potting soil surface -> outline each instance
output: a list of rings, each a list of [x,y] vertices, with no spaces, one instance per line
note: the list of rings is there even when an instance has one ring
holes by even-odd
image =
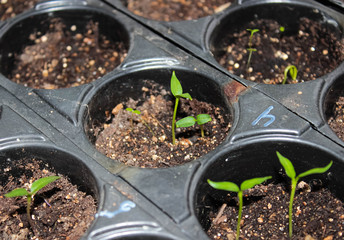
[[[111,71],[122,62],[126,55],[126,48],[123,42],[109,39],[100,33],[98,23],[91,20],[87,23],[85,32],[79,32],[75,24],[67,28],[60,17],[46,20],[43,24],[49,24],[49,30],[44,34],[37,29],[33,32],[27,40],[31,44],[23,47],[22,53],[15,53],[15,63],[13,69],[8,76],[12,81],[29,87],[41,89],[50,89],[65,88],[77,86],[93,81]]]
[[[234,0],[205,0],[201,1],[191,0],[122,0],[129,10],[137,15],[150,19],[154,20],[163,21],[172,21],[191,20],[206,16],[222,11],[231,5]]]
[[[333,196],[330,191],[322,187],[320,181],[314,181],[309,184],[301,181],[295,195],[293,207],[293,235],[292,240],[312,240],[321,239],[326,240],[343,239],[344,235],[344,213],[343,202]],[[289,191],[287,187],[281,184],[269,184],[267,185],[259,185],[244,192],[244,203],[242,215],[240,239],[251,240],[258,239],[281,240],[289,240],[288,231],[288,227]],[[211,226],[207,233],[211,239],[235,239],[238,210],[235,194],[229,194],[223,210],[210,213]],[[222,204],[218,207],[221,208]]]
[[[191,101],[185,99],[181,99],[177,116],[177,120],[187,116],[195,116],[201,114],[208,114],[212,117],[212,121],[204,124],[205,138],[200,137],[200,128],[196,125],[192,127],[176,129],[176,144],[172,145],[171,127],[174,103],[171,99],[171,95],[161,86],[146,80],[146,85],[142,89],[142,98],[138,100],[129,99],[128,101],[119,103],[112,109],[109,109],[106,113],[108,117],[107,121],[93,129],[93,133],[96,137],[95,145],[98,150],[105,155],[115,160],[125,163],[126,165],[146,168],[167,167],[178,165],[188,162],[200,157],[212,150],[224,140],[229,130],[230,126],[229,119],[231,117],[220,108],[208,103],[202,102],[195,99]],[[136,114],[126,111],[128,107],[139,110],[142,114]]]
[[[328,123],[331,128],[336,134],[340,139],[344,141],[344,97],[342,96],[340,96],[337,100],[335,104],[334,113],[333,111],[333,116],[332,116],[328,119]]]
[[[0,20],[3,21],[10,18],[14,17],[18,14],[23,12],[33,7],[35,7],[33,6],[41,0],[1,0],[0,3]]]
[[[238,32],[231,32],[224,36],[220,43],[213,47],[219,52],[216,57],[219,63],[232,73],[245,79],[260,83],[273,84],[281,84],[284,78],[284,71],[290,65],[294,65],[298,70],[298,74],[296,80],[292,80],[288,73],[287,83],[297,83],[316,79],[334,70],[344,59],[344,40],[339,38],[325,27],[318,22],[305,18],[301,18],[298,29],[287,28],[289,26],[281,26],[277,21],[269,19],[260,19],[250,22],[244,26]],[[253,34],[251,49],[256,49],[252,53],[250,62],[248,65],[250,32],[245,29],[258,29],[259,31]],[[284,27],[284,31],[280,31],[280,27]]]

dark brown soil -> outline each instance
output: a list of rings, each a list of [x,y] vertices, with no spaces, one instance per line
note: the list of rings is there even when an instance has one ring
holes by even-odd
[[[33,6],[41,0],[1,0],[0,3],[0,20],[3,21],[9,18],[15,17],[16,15],[25,11],[33,7],[35,7]]]
[[[293,207],[293,240],[309,240],[322,239],[326,240],[339,239],[343,239],[344,231],[344,213],[343,202],[334,197],[329,190],[318,185],[312,187],[303,181],[298,184],[303,188],[296,191]],[[240,239],[251,239],[288,240],[288,221],[289,191],[282,185],[268,184],[270,185],[259,185],[252,189],[246,191],[242,216]],[[211,239],[235,239],[238,209],[234,195],[230,194],[223,212],[211,213],[212,224],[211,228],[207,232]]]
[[[328,119],[328,123],[331,128],[336,134],[340,139],[344,141],[344,97],[342,96],[340,96],[338,100],[336,102],[334,111],[333,116],[332,116]]]
[[[191,0],[121,0],[124,4],[129,10],[137,15],[150,19],[154,20],[163,21],[172,21],[191,20],[196,19],[210,15],[221,11],[230,6],[234,0],[205,0],[201,1]]]
[[[95,144],[97,149],[105,155],[128,165],[146,168],[167,167],[178,165],[191,161],[207,153],[212,150],[224,140],[229,130],[230,125],[228,122],[229,116],[223,113],[222,109],[205,102],[198,101],[194,99],[191,101],[181,99],[177,116],[177,120],[187,116],[195,116],[202,113],[209,114],[213,120],[205,124],[205,137],[201,139],[199,127],[177,128],[176,133],[177,140],[175,145],[172,144],[171,127],[174,103],[169,93],[159,85],[147,82],[147,87],[142,87],[142,98],[137,101],[130,99],[128,101],[120,103],[113,109],[107,112],[108,118],[108,122],[104,123],[100,126],[93,129],[96,139]],[[141,115],[133,114],[125,110],[128,107],[139,110]],[[133,116],[133,124],[131,125],[131,119]]]
[[[15,82],[29,87],[43,89],[52,89],[73,87],[90,82],[102,76],[111,71],[122,62],[126,55],[126,48],[122,42],[114,42],[99,33],[98,23],[91,20],[87,24],[85,32],[81,33],[77,31],[76,25],[72,25],[68,30],[60,18],[52,18],[41,24],[49,24],[49,30],[43,35],[38,29],[33,32],[28,40],[33,45],[24,46],[22,53],[16,55],[16,62],[13,70],[8,77]]]
[[[283,82],[285,68],[289,65],[295,65],[298,70],[298,75],[295,81],[288,79],[286,83],[297,83],[316,79],[334,70],[344,59],[344,39],[336,39],[336,36],[318,23],[306,18],[301,18],[298,29],[288,29],[286,25],[283,33],[279,31],[280,26],[276,21],[263,19],[245,24],[240,32],[233,32],[224,37],[218,48],[224,50],[217,58],[220,64],[236,75],[246,79],[260,83],[273,84],[279,84]],[[247,70],[247,63],[249,54],[248,47],[250,33],[245,29],[259,29],[259,31],[253,35],[252,47],[258,51],[253,52],[251,62]]]
[[[44,240],[67,239],[74,240],[78,239],[83,235],[94,218],[96,211],[96,206],[94,198],[78,190],[76,186],[71,184],[65,176],[60,175],[60,179],[48,185],[42,189],[35,195],[32,206],[31,211],[32,220],[34,224],[34,229],[31,228],[27,218],[26,209],[26,198],[16,197],[18,198],[5,198],[3,195],[16,188],[25,187],[29,189],[29,184],[40,178],[57,174],[50,171],[47,166],[34,159],[27,159],[14,162],[8,168],[0,169],[0,175],[4,180],[0,187],[0,239],[16,239],[20,240],[29,239],[46,239]]]

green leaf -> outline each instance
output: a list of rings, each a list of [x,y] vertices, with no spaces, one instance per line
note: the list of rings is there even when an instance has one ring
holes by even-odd
[[[245,29],[251,33],[251,37],[254,33],[259,32],[259,30],[260,29]]]
[[[328,165],[322,168],[314,168],[302,173],[297,176],[299,178],[301,178],[309,175],[316,174],[320,174],[325,172],[329,170],[328,169],[332,166],[333,161],[331,161]]]
[[[178,79],[175,74],[175,71],[173,71],[171,79],[171,81],[170,85],[172,94],[176,97],[182,94],[183,94],[183,90],[179,80]]]
[[[133,113],[138,114],[138,115],[142,113],[138,110],[134,110]]]
[[[295,67],[297,66],[292,65],[288,65],[285,70],[285,71],[284,75],[286,79],[288,72],[289,74],[292,79],[292,80],[296,80],[298,72],[297,68]]]
[[[209,185],[216,189],[221,190],[231,191],[234,192],[238,192],[240,191],[239,186],[232,182],[214,182],[208,179],[207,181]]]
[[[198,125],[202,125],[206,123],[211,121],[212,119],[210,115],[206,114],[199,114],[198,116],[197,114],[196,120],[197,118],[197,123]]]
[[[277,150],[276,153],[278,157],[280,162],[285,170],[286,173],[289,178],[294,179],[296,177],[296,173],[292,164],[290,160],[281,155]]]
[[[192,98],[190,94],[188,93],[182,93],[184,94],[175,95],[175,97],[184,98],[191,100],[192,100]]]
[[[126,111],[133,112],[133,109],[128,107],[127,109],[126,107]]]
[[[260,184],[267,180],[272,178],[272,176],[268,176],[264,177],[256,178],[245,180],[245,181],[241,183],[240,189],[243,191],[251,188],[255,186],[256,185]]]
[[[19,188],[15,189],[8,193],[3,196],[8,197],[13,197],[24,196],[28,196],[29,194],[29,193],[26,189],[22,188]]]
[[[41,189],[50,183],[55,181],[56,180],[60,178],[59,176],[49,176],[47,177],[41,178],[32,183],[31,190],[31,194],[33,195],[35,194]]]
[[[176,127],[180,128],[181,127],[188,127],[192,126],[196,123],[196,119],[193,117],[191,116],[187,116],[189,117],[186,117],[177,121],[176,123]]]

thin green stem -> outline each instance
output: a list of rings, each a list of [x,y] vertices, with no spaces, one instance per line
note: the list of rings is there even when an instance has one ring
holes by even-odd
[[[177,96],[175,103],[174,111],[173,115],[172,124],[172,144],[175,144],[175,123],[177,110],[179,101],[179,99]]]
[[[31,213],[30,215],[31,211],[31,207],[32,197],[33,196],[29,195],[27,197],[27,215],[29,223],[32,229],[34,230],[34,226],[31,218]]]
[[[292,225],[293,206],[293,202],[295,194],[297,182],[298,179],[292,179],[292,185],[290,197],[289,210],[289,237],[292,238],[292,234],[293,230]]]
[[[132,130],[133,127],[133,115],[131,113],[130,124]]]
[[[239,240],[240,232],[240,227],[242,215],[243,201],[243,192],[240,190],[238,193],[239,207],[238,218],[237,227],[236,240]]]
[[[200,125],[201,135],[202,138],[204,138],[204,132],[203,125]]]
[[[246,67],[246,70],[250,69],[249,68],[252,56],[252,52],[256,51],[256,49],[254,48],[248,48],[247,50],[249,51],[249,55]]]

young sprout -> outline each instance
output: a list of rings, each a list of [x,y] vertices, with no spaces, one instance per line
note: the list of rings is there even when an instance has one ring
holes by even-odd
[[[221,190],[236,192],[238,197],[239,203],[238,219],[237,223],[237,227],[236,238],[238,240],[239,239],[240,231],[240,225],[242,216],[243,198],[243,191],[247,190],[255,186],[256,185],[260,184],[267,180],[272,178],[272,176],[268,176],[264,177],[256,178],[246,180],[241,183],[240,187],[236,184],[232,182],[214,182],[208,179],[207,181],[209,185],[216,189]]]
[[[281,26],[280,25],[279,30],[282,34],[285,30],[285,27]]]
[[[284,74],[284,78],[282,82],[282,84],[285,84],[288,76],[288,72],[289,74],[292,79],[292,80],[296,80],[298,72],[297,68],[295,67],[297,66],[292,65],[288,65],[285,69]]]
[[[173,116],[172,123],[172,143],[175,144],[175,124],[177,110],[180,98],[184,98],[192,100],[192,98],[190,94],[188,93],[183,93],[183,90],[180,82],[177,78],[175,74],[175,71],[173,71],[170,84],[171,88],[171,91],[174,97],[176,98],[175,103]]]
[[[191,116],[186,117],[177,121],[176,123],[176,127],[178,128],[183,127],[188,127],[192,126],[196,123],[200,126],[201,132],[201,136],[204,137],[204,133],[203,124],[204,124],[211,121],[212,119],[210,115],[206,114],[200,114],[195,117],[197,118],[195,118]]]
[[[309,175],[316,174],[320,174],[325,172],[331,167],[333,162],[332,161],[326,166],[322,168],[314,168],[304,172],[296,176],[296,173],[292,164],[290,160],[281,155],[278,151],[276,151],[277,157],[278,155],[279,160],[283,167],[287,175],[291,180],[291,190],[289,206],[289,236],[291,239],[292,235],[292,216],[293,202],[295,194],[297,184],[300,178],[305,177]]]
[[[59,176],[50,176],[42,178],[41,178],[32,183],[30,191],[28,191],[24,188],[19,188],[15,189],[8,193],[3,196],[8,197],[13,197],[26,196],[27,198],[27,215],[30,226],[33,228],[33,225],[32,220],[30,215],[31,209],[31,203],[34,196],[37,192],[50,183],[51,183],[60,178]]]
[[[253,37],[254,33],[258,32],[260,30],[258,29],[245,29],[250,32],[249,42],[248,45],[250,47],[246,49],[249,51],[249,55],[246,67],[246,69],[249,69],[251,59],[252,55],[252,52],[257,51],[255,48],[251,48],[253,47]]]
[[[126,108],[126,112],[127,111],[132,113],[130,121],[131,127],[133,127],[133,114],[134,114],[140,115],[142,113],[140,111],[135,109],[135,110],[131,108]]]
[[[132,113],[131,120],[130,118],[131,129],[133,126],[133,114],[136,114],[140,116],[140,118],[145,126],[147,127],[152,134],[154,136],[155,136],[153,131],[152,130],[143,118],[139,115],[142,113],[138,110],[134,109],[127,107],[129,108],[124,109],[127,111]]]

